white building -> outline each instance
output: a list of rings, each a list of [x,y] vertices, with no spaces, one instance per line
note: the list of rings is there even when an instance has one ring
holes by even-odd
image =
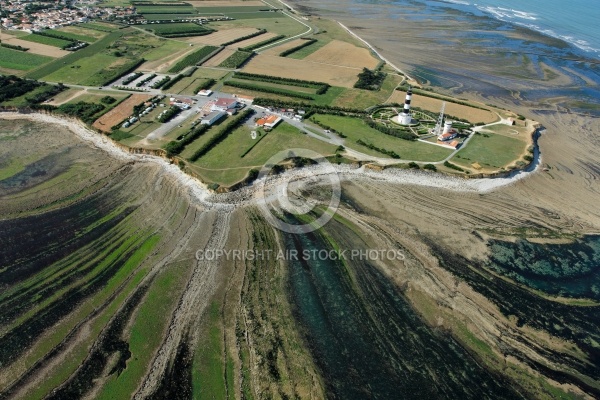
[[[201,119],[201,125],[207,125],[211,126],[212,125],[225,116],[227,114],[223,111],[214,111],[212,112]]]

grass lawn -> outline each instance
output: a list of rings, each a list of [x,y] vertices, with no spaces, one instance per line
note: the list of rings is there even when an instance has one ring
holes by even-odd
[[[464,149],[462,149],[452,158],[451,162],[469,167],[476,162],[486,169],[498,169],[506,166],[518,160],[526,150],[528,144],[521,140],[514,138],[497,134],[489,133],[490,134],[483,133],[481,134],[475,134]]]
[[[91,43],[95,42],[99,37],[86,34],[89,32],[101,33],[96,31],[89,31],[81,28],[75,33],[67,28],[77,28],[73,27],[66,27],[58,30],[52,30],[52,32],[76,41],[80,41],[84,42]],[[101,37],[105,35],[99,36]]]
[[[120,28],[116,25],[105,22],[102,22],[96,21],[94,22],[90,22],[77,25],[78,26],[88,29],[94,30],[102,32],[108,32],[106,33],[112,32],[119,29]],[[129,4],[129,2],[126,3]],[[105,4],[107,3],[102,3]]]
[[[0,47],[0,66],[5,68],[25,71],[30,70],[48,62],[53,60],[53,58],[16,50]]]
[[[402,80],[402,77],[388,74],[384,81],[380,90],[378,91],[373,91],[357,89],[345,89],[343,93],[334,100],[333,105],[343,107],[348,107],[364,109],[374,105],[385,103],[389,97],[393,94],[396,87]]]
[[[56,30],[58,32],[62,34],[66,33],[73,34],[77,35],[81,37],[85,37],[89,39],[89,43],[93,42],[105,36],[109,32],[105,32],[89,28],[85,28],[84,24],[79,25],[74,25],[62,27]],[[87,39],[83,41],[88,41]]]
[[[58,82],[76,84],[84,84],[91,81],[93,76],[94,75],[107,68],[113,64],[120,61],[120,59],[111,55],[104,53],[98,53],[89,57],[81,59],[69,65],[67,65],[51,74],[43,78],[46,80],[52,82]],[[123,61],[127,61],[127,59],[123,59]]]
[[[316,114],[315,118],[322,123],[327,125],[347,136],[345,140],[345,146],[370,155],[378,157],[387,158],[388,156],[356,143],[358,139],[384,149],[394,151],[403,159],[424,162],[431,162],[440,161],[451,154],[452,150],[415,141],[410,141],[397,138],[385,134],[367,126],[365,122],[358,118],[350,117]]]
[[[67,55],[64,57],[35,70],[27,74],[28,78],[38,79],[49,76],[64,67],[75,63],[80,60],[88,58],[106,50],[107,46],[112,45],[115,41],[121,37],[122,33],[117,31],[109,34],[103,38],[88,46],[82,49]]]
[[[65,40],[57,38],[39,35],[35,34],[30,35],[21,37],[21,39],[42,44],[44,44],[60,48],[71,44],[72,41]]]
[[[176,52],[189,47],[189,45],[185,43],[178,41],[165,38],[155,38],[158,42],[156,47],[144,53],[144,59],[148,61],[153,61],[161,59],[168,57]]]
[[[313,150],[325,155],[334,154],[336,147],[305,135],[289,124],[281,123],[270,132],[243,158],[240,157],[256,142],[250,137],[251,128],[246,125],[238,128],[223,141],[194,163],[191,168],[206,180],[224,185],[231,185],[243,179],[251,168],[260,169],[270,157],[280,151],[295,148],[305,148]],[[204,142],[216,132],[212,129],[183,151],[182,157],[190,156],[197,148],[201,147],[202,143],[196,144],[200,139]]]

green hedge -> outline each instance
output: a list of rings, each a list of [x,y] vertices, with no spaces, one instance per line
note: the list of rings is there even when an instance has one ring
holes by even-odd
[[[309,100],[315,100],[313,95],[304,93],[296,92],[289,90],[270,87],[262,86],[254,84],[241,82],[227,81],[222,84],[228,86],[244,89],[256,91],[281,95]]]
[[[323,94],[329,89],[330,85],[324,82],[312,81],[301,80],[297,79],[285,78],[275,76],[255,74],[240,72],[236,72],[234,77],[239,79],[271,83],[282,84],[293,86],[304,87],[316,88],[317,90],[316,94]]]
[[[284,51],[279,54],[281,57],[285,57],[303,48],[313,44],[313,43],[317,42],[317,39],[312,38],[314,39],[304,39],[305,41],[306,42],[299,45]]]
[[[169,121],[177,115],[182,111],[179,107],[175,106],[172,106],[162,115],[158,118],[158,122],[165,123]]]
[[[195,65],[201,62],[213,52],[219,48],[215,46],[205,46],[189,54],[181,60],[174,65],[168,72],[179,72],[185,68],[189,66]]]
[[[400,157],[398,154],[393,151],[380,148],[372,144],[364,142],[362,139],[358,139],[356,144],[362,145],[368,148],[389,156],[395,159],[399,159]]]
[[[208,125],[200,125],[190,130],[180,141],[172,141],[167,144],[164,148],[167,152],[167,156],[171,156],[179,154],[184,150],[187,145],[191,143],[207,131],[211,127]]]
[[[166,90],[170,88],[176,83],[184,77],[184,76],[180,74],[178,75],[166,82],[162,88],[162,90]]]
[[[252,51],[255,49],[262,47],[279,40],[285,38],[285,35],[279,35],[274,37],[260,42],[252,45],[247,46],[243,48],[240,48],[240,50],[245,51]]]
[[[13,45],[5,43],[0,43],[0,46],[3,47],[19,51],[21,51],[25,52],[30,50],[31,49],[27,48],[17,45]]]
[[[254,53],[242,51],[238,50],[219,65],[219,67],[226,68],[234,69],[238,68],[248,61],[248,59],[252,57]]]
[[[221,44],[221,46],[226,46],[239,42],[258,36],[259,36],[267,32],[266,29],[260,29],[260,30],[254,33],[241,37],[232,40],[225,43]]]
[[[213,86],[216,82],[216,80],[214,79],[208,79],[208,80],[202,83],[195,88],[194,94],[197,94],[199,91],[207,89]]]

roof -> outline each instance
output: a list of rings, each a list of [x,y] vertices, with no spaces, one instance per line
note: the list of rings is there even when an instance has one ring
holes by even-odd
[[[255,123],[260,126],[272,124],[276,123],[280,118],[280,117],[274,115],[270,115],[266,117],[261,118]]]
[[[220,116],[223,116],[224,114],[224,112],[220,111],[214,111],[202,118],[204,120],[211,120]]]
[[[236,99],[226,98],[218,98],[215,103],[216,106],[222,107],[231,108],[233,104],[237,103]]]

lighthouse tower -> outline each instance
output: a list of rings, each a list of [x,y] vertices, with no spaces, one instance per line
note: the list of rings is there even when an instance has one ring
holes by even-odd
[[[414,122],[412,122],[412,118],[410,112],[410,106],[412,95],[412,89],[413,88],[409,87],[408,91],[407,91],[403,110],[398,116],[397,121],[402,125],[410,125]]]

